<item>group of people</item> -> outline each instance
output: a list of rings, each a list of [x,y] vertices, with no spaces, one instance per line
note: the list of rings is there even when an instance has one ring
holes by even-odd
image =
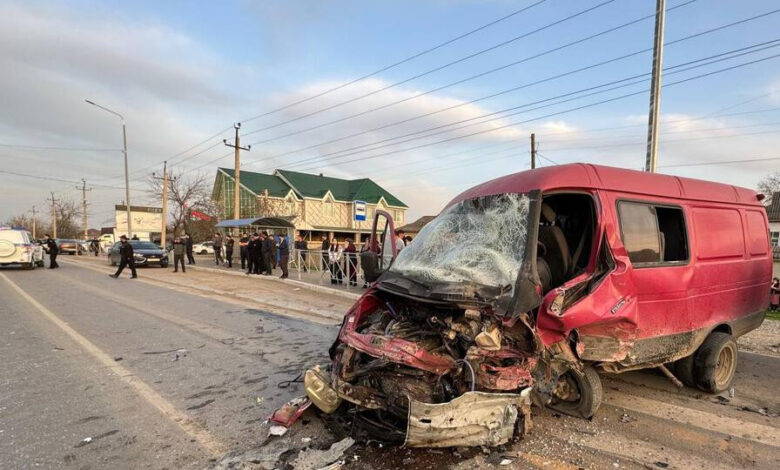
[[[271,275],[273,270],[280,266],[282,273],[280,277],[284,279],[289,278],[289,268],[290,245],[288,236],[274,235],[264,231],[250,234],[244,233],[239,235],[238,240],[241,269],[246,270],[246,274]],[[233,255],[236,241],[232,235],[227,234],[223,237],[220,233],[215,233],[213,239],[214,256],[216,265],[225,265],[229,268],[233,268]],[[301,237],[296,242],[296,249]]]

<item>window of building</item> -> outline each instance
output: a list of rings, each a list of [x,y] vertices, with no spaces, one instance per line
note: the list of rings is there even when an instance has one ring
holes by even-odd
[[[770,234],[771,246],[777,246],[780,242],[780,231],[771,231]]]
[[[688,246],[684,215],[680,208],[657,206],[650,204],[621,201],[618,206],[622,240],[632,264],[641,266],[651,264],[680,262],[688,260]]]
[[[333,201],[330,199],[326,199],[324,203],[324,212],[326,217],[333,217],[334,213]]]

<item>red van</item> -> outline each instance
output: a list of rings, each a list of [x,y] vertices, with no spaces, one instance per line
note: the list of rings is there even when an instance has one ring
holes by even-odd
[[[331,365],[309,370],[304,378],[308,395],[321,410],[348,418],[354,435],[406,442],[410,446],[492,445],[506,442],[527,426],[530,400],[575,416],[591,417],[601,403],[601,386],[597,371],[622,372],[668,365],[682,382],[711,393],[729,389],[737,365],[738,353],[735,339],[762,324],[768,303],[772,264],[766,212],[755,191],[724,184],[587,164],[570,164],[516,173],[473,187],[452,200],[409,246],[396,253],[391,216],[377,210],[370,248],[360,259],[367,279],[375,282],[346,315],[338,337],[330,351]]]

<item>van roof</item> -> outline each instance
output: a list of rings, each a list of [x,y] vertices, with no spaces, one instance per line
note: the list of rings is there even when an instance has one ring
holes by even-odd
[[[526,193],[533,190],[549,191],[567,189],[595,189],[610,190],[641,195],[648,195],[672,198],[744,204],[763,207],[757,197],[757,193],[751,189],[701,180],[585,163],[573,163],[529,170],[508,175],[474,186],[454,198],[447,206],[468,199],[506,193]]]

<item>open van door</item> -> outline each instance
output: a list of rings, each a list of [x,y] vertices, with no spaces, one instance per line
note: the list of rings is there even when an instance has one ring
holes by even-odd
[[[361,267],[367,282],[374,282],[383,272],[387,270],[397,255],[394,236],[395,232],[394,222],[391,215],[387,211],[376,210],[373,221],[371,236],[367,242],[368,246],[361,254]]]

